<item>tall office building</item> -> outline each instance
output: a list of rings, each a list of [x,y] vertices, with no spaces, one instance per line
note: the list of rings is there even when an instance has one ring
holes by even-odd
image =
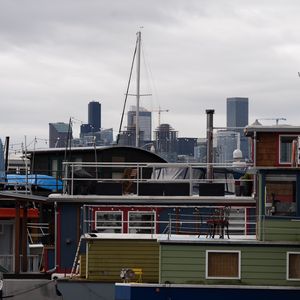
[[[97,132],[101,130],[101,105],[99,102],[93,101],[88,103],[88,124],[90,124],[92,126],[93,130],[93,132]]]
[[[222,164],[231,163],[233,162],[233,153],[237,148],[237,142],[238,136],[236,131],[222,130],[218,130],[216,134],[217,147],[216,148],[216,159],[215,161]]]
[[[169,162],[176,162],[177,160],[177,146],[178,132],[173,129],[169,124],[161,124],[155,131],[155,137],[156,151],[158,154]]]
[[[144,108],[140,106],[139,113],[139,129],[141,133],[140,136],[141,145],[145,142],[149,142],[153,139],[151,139],[152,135],[152,113]],[[127,126],[128,130],[135,128],[136,124],[136,107],[132,106],[128,112],[127,117]]]
[[[228,130],[238,131],[240,133],[241,149],[244,158],[249,158],[249,148],[248,139],[244,135],[243,129],[233,129],[236,127],[244,127],[248,125],[249,119],[249,105],[248,98],[240,97],[235,97],[231,98],[227,98],[227,127],[232,127]]]
[[[58,122],[56,123],[49,123],[49,147],[52,148],[66,147],[67,144],[68,146],[68,133],[69,135],[69,139],[71,140],[73,139],[72,134],[72,127],[69,126],[69,124],[62,122]],[[70,134],[69,132],[70,129]]]

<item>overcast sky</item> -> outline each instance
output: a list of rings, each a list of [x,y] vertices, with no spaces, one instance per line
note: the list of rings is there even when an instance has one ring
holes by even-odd
[[[293,0],[148,0],[0,0],[0,137],[11,136],[11,143],[19,143],[26,135],[28,144],[35,136],[39,139],[48,139],[48,122],[68,122],[70,116],[74,118],[75,137],[81,122],[87,122],[87,105],[90,100],[100,101],[102,105],[102,127],[118,130],[137,32],[142,27],[142,71],[141,93],[153,95],[141,98],[141,105],[151,110],[162,108],[170,111],[161,115],[162,123],[168,123],[179,132],[180,137],[205,137],[206,116],[205,109],[215,109],[215,126],[225,126],[226,97],[249,97],[250,124],[257,118],[268,118],[285,117],[288,124],[300,125],[299,113],[300,81],[298,74],[300,67],[300,0]],[[158,126],[157,113],[153,113],[153,127]],[[128,107],[135,104],[135,99],[130,97]],[[131,93],[136,92],[133,80]],[[270,125],[276,121],[261,121]]]

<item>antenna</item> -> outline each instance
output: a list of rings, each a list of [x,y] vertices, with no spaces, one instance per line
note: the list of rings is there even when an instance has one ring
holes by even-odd
[[[281,120],[285,121],[288,119],[281,117],[277,117],[279,118],[266,118],[256,119],[259,120],[275,120],[276,121],[276,125],[279,125],[279,121]]]

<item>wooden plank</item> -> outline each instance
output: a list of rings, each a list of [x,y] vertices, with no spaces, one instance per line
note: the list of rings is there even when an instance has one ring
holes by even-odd
[[[142,269],[143,274],[142,278],[143,282],[158,282],[158,278],[159,272],[158,268],[159,264],[159,244],[155,241],[141,240],[100,240],[98,241],[94,241],[89,246],[88,279],[93,280],[100,280],[106,282],[120,282],[120,272],[122,268],[137,268]]]

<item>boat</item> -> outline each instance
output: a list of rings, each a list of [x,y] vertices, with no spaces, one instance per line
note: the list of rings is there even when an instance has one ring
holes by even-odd
[[[182,299],[183,295],[191,300],[206,296],[215,299],[219,297],[234,299],[255,297],[259,299],[268,296],[278,300],[285,295],[289,300],[298,298],[300,291],[300,232],[299,203],[300,169],[292,159],[287,163],[282,155],[278,157],[279,149],[286,146],[286,136],[291,142],[299,137],[300,128],[283,126],[267,127],[248,126],[244,131],[252,140],[256,155],[252,165],[247,168],[247,178],[252,178],[252,195],[248,196],[222,193],[213,185],[222,183],[226,185],[224,180],[201,180],[192,177],[168,180],[161,178],[143,178],[143,169],[152,170],[152,174],[157,173],[155,168],[180,168],[175,164],[140,164],[129,166],[125,164],[99,166],[99,168],[136,168],[136,177],[132,178],[135,188],[132,193],[119,195],[61,195],[53,194],[48,198],[57,203],[61,215],[69,206],[80,203],[82,212],[80,224],[84,230],[79,238],[71,268],[67,270],[68,278],[58,279],[58,287],[64,295],[68,295],[69,287],[77,283],[86,286],[97,294],[103,288],[110,295],[111,299],[140,299],[141,295],[147,299]],[[165,186],[172,183],[171,191],[175,191],[178,183],[180,193],[166,194]],[[194,170],[205,166],[192,165],[180,165],[184,169]],[[209,185],[209,194],[201,195],[200,186]],[[278,145],[268,152],[267,161],[263,159],[270,143]],[[194,184],[199,184],[199,195],[194,195]],[[99,185],[113,178],[98,178]],[[235,225],[235,219],[241,213],[244,222],[239,221]],[[234,179],[235,188],[244,179]],[[129,181],[129,178],[119,179],[119,183]],[[188,189],[183,188],[182,184],[188,184]],[[255,145],[258,138],[261,144]],[[67,180],[72,183],[72,176]]]

